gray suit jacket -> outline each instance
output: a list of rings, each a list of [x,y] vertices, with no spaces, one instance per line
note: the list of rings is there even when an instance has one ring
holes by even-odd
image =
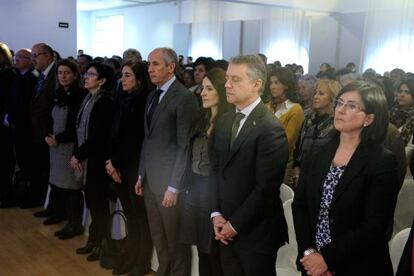
[[[196,98],[188,89],[175,79],[159,103],[152,117],[151,125],[148,125],[146,119],[144,124],[145,134],[141,154],[139,169],[139,174],[148,185],[152,192],[159,195],[163,195],[169,186],[179,190],[183,189],[184,183],[184,177],[188,153],[188,138],[191,125],[198,112],[198,106]],[[154,95],[155,91],[152,91],[149,95],[145,110],[145,116],[147,115],[148,109]]]

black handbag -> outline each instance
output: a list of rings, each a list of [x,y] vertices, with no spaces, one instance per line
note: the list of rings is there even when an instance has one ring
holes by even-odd
[[[112,269],[118,267],[127,254],[127,243],[128,231],[127,220],[125,214],[122,210],[115,210],[111,215],[107,228],[107,236],[103,240],[101,245],[100,260],[100,267],[107,269]],[[117,215],[121,217],[125,224],[125,228],[126,236],[121,239],[116,239],[112,238],[112,227],[114,219]]]

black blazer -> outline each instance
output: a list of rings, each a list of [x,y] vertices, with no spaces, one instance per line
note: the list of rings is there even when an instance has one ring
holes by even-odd
[[[261,101],[246,120],[239,133],[231,150],[229,148],[232,124],[235,116],[235,112],[229,112],[223,115],[217,122],[215,133],[214,158],[212,166],[212,211],[219,211],[232,225],[238,233],[232,242],[238,244],[238,248],[243,248],[266,254],[276,254],[278,248],[288,240],[287,227],[283,211],[282,203],[279,197],[279,189],[282,182],[288,157],[288,145],[284,130],[273,114],[268,111]]]
[[[332,242],[321,248],[321,253],[330,270],[338,275],[393,275],[386,234],[387,228],[392,219],[398,193],[398,184],[397,163],[393,154],[379,145],[366,145],[360,144],[349,162],[335,190],[329,213],[331,236]],[[292,208],[298,247],[298,261],[303,255],[303,251],[309,248],[315,248],[315,234],[323,185],[339,143],[338,138],[333,138],[329,143],[307,160],[302,168]],[[298,268],[303,269],[299,261]]]
[[[52,132],[52,121],[51,112],[54,105],[53,96],[55,90],[57,85],[56,78],[56,61],[45,78],[42,89],[37,94],[34,90],[30,108],[31,125],[32,133],[32,138],[33,142],[38,143],[43,143],[45,136]]]

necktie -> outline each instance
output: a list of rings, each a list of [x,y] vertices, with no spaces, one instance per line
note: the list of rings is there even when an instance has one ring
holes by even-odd
[[[237,132],[238,132],[240,126],[240,122],[245,116],[243,113],[239,112],[237,112],[234,119],[232,126],[231,138],[230,143],[230,149],[231,149],[237,136]]]
[[[159,89],[157,90],[156,90],[152,99],[151,104],[147,113],[147,122],[148,126],[150,126],[152,118],[153,115],[157,107],[159,102],[160,96],[162,94],[163,90]]]
[[[45,75],[42,73],[41,73],[37,81],[36,88],[36,96],[39,95],[40,92],[43,87],[45,79]]]

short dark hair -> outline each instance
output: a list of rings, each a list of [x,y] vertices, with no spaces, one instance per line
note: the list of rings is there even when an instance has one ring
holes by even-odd
[[[93,60],[92,56],[91,56],[87,54],[81,54],[77,56],[79,57],[77,58],[82,57],[84,57],[89,63],[93,61]]]
[[[89,68],[94,67],[96,70],[98,75],[98,79],[102,79],[105,78],[106,80],[104,84],[102,85],[102,89],[109,91],[112,89],[115,82],[114,72],[112,68],[109,66],[103,63],[99,62],[93,62],[88,65],[86,70],[89,70]]]
[[[377,85],[372,82],[366,81],[355,81],[342,88],[342,89],[339,93],[337,98],[344,94],[348,92],[355,91],[359,94],[363,103],[365,108],[364,111],[367,114],[373,114],[374,118],[373,122],[369,125],[363,128],[361,132],[361,143],[369,144],[372,143],[377,144],[381,144],[385,139],[387,134],[388,128],[389,119],[388,110],[388,106],[386,98],[384,93],[381,87]]]
[[[207,71],[211,70],[215,65],[215,62],[213,58],[209,57],[200,57],[198,58],[197,58],[193,65],[194,68],[198,66],[199,65],[204,65],[204,66],[206,70]]]

